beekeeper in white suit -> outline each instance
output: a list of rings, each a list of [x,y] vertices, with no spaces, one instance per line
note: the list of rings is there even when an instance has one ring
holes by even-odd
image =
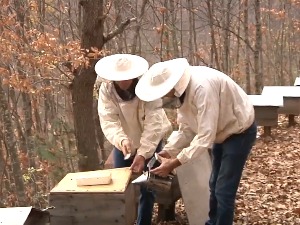
[[[168,97],[170,101],[177,102],[178,121],[179,129],[176,133],[172,134],[160,155],[169,158],[173,155],[175,158],[166,160],[158,167],[152,170],[152,172],[161,176],[165,176],[177,167],[188,162],[192,159],[200,155],[212,147],[212,154],[213,158],[211,175],[209,183],[210,188],[209,213],[209,219],[205,225],[232,225],[233,221],[235,199],[244,166],[256,138],[257,129],[254,120],[254,109],[248,96],[230,77],[219,71],[205,66],[190,66],[184,57],[154,64],[139,81],[136,87],[136,93],[139,98],[145,101],[152,101],[164,97]]]
[[[138,78],[144,74],[149,68],[148,62],[140,56],[128,54],[115,54],[103,58],[98,61],[95,66],[95,70],[98,76],[106,81],[101,84],[99,92],[98,109],[101,127],[106,138],[113,146],[113,162],[115,168],[124,167],[130,167],[134,172],[141,173],[146,167],[147,160],[151,158],[155,152],[159,152],[162,147],[162,140],[166,133],[171,131],[171,125],[164,111],[161,107],[162,103],[161,99],[157,99],[153,101],[147,102],[140,100],[135,93],[135,87],[138,82]],[[138,211],[137,225],[151,225],[151,221],[154,202],[154,194],[145,187],[141,187],[141,192]],[[131,152],[132,157],[128,158],[125,157]]]

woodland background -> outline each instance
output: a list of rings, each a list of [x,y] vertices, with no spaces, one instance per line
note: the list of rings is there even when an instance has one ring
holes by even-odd
[[[94,70],[94,63],[103,56],[116,53],[130,53],[144,56],[150,64],[176,57],[186,57],[192,65],[206,65],[220,70],[228,74],[249,94],[260,93],[264,85],[292,85],[295,77],[300,75],[300,0],[113,0],[109,1],[99,0],[1,0],[0,15],[0,160],[0,207],[32,205],[43,208],[48,206],[48,193],[67,172],[92,170],[101,168],[110,150],[102,134],[97,113],[97,91],[99,87]],[[280,207],[289,213],[290,223],[280,217],[283,222],[277,224],[296,224],[299,218],[299,201],[295,200]],[[295,145],[285,144],[296,148],[290,159],[293,166],[299,155],[299,128],[297,124],[287,135],[293,138]],[[285,142],[264,141],[255,148],[265,152],[261,155],[268,156],[268,148],[281,152],[283,147],[276,147]],[[262,163],[252,166],[253,174],[247,181],[255,178],[262,182],[255,172],[261,169]],[[242,184],[241,190],[252,185],[258,185],[258,180]],[[261,198],[257,192],[257,202],[250,198],[249,202],[256,208]],[[292,199],[299,199],[299,189],[295,188]],[[299,187],[299,175],[293,173],[288,176],[294,178]],[[254,220],[247,212],[254,210],[249,205],[245,216]],[[260,185],[270,185],[271,181],[266,181]],[[175,124],[175,117],[170,115],[170,119]],[[282,132],[280,125],[275,135]],[[271,224],[267,217],[265,224]],[[283,121],[283,129],[288,129]],[[265,169],[270,169],[270,165],[266,165]],[[267,213],[263,207],[261,213]]]

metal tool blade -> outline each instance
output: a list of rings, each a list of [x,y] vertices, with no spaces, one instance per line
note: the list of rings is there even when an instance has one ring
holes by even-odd
[[[154,165],[156,161],[156,157],[154,157],[156,156],[152,157],[149,161],[147,165],[148,170],[150,171]]]

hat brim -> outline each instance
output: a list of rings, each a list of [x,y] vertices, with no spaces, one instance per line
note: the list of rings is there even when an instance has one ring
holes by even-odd
[[[95,65],[95,71],[97,74],[97,76],[103,79],[111,81],[117,81],[130,80],[138,77],[141,76],[148,70],[149,66],[148,61],[143,58],[139,56],[135,55],[127,54],[116,54],[108,56],[107,56],[99,60]],[[127,71],[120,71],[116,70],[116,64],[118,60],[123,57],[127,57],[126,58],[131,61],[132,65],[131,64],[131,69]]]
[[[179,59],[168,60],[170,61],[161,62],[154,64],[140,79],[136,87],[135,92],[139,99],[149,102],[163,97],[167,94],[172,90],[183,75],[185,70],[189,65],[185,58],[177,58]],[[161,71],[161,68],[168,68],[171,72],[171,76],[166,80],[162,83],[158,85],[152,85],[152,79],[153,75],[156,75],[157,71]]]

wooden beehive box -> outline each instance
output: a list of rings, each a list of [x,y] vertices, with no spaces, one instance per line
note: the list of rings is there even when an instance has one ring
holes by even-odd
[[[280,114],[293,115],[299,115],[300,113],[300,88],[297,86],[265,86],[262,91],[262,95],[266,95],[274,97],[275,96],[283,96],[283,107],[278,108],[278,113]]]
[[[276,126],[278,121],[278,109],[283,106],[283,98],[282,96],[278,96],[258,95],[248,95],[251,100],[255,110],[255,119],[258,125],[261,126]]]
[[[103,170],[75,173],[69,173],[51,190],[49,199],[50,205],[56,207],[50,211],[50,225],[90,225],[112,225],[116,224],[125,225],[133,225],[136,217],[136,212],[135,195],[133,185],[129,183],[132,171],[128,168],[120,168],[116,169]],[[112,182],[106,185],[84,186],[77,186],[76,180],[86,174],[88,176],[92,176],[96,173],[111,171]]]

